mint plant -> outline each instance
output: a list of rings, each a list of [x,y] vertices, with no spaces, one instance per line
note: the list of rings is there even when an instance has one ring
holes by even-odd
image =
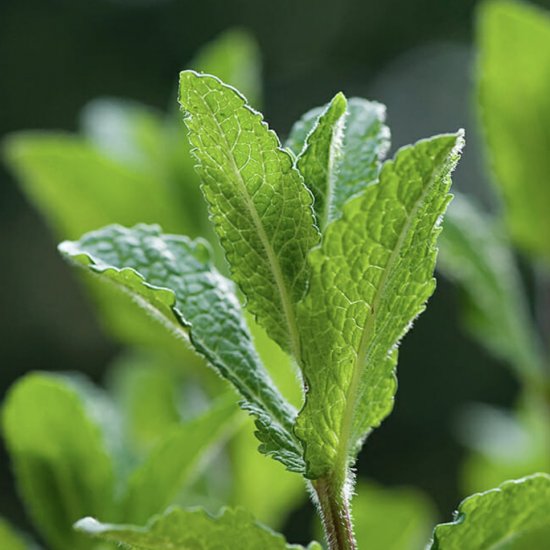
[[[210,215],[231,269],[232,277],[246,298],[247,307],[275,341],[292,356],[307,388],[303,407],[298,414],[275,387],[254,348],[235,286],[214,267],[205,242],[162,233],[159,227],[139,225],[129,229],[113,225],[59,246],[66,257],[117,285],[177,335],[191,344],[219,374],[233,384],[242,397],[242,407],[255,416],[260,450],[309,480],[322,516],[327,539],[332,548],[355,548],[349,504],[352,482],[351,468],[366,436],[391,410],[396,388],[394,371],[397,358],[396,346],[432,292],[438,224],[449,201],[450,173],[457,161],[462,142],[461,134],[442,135],[399,150],[395,159],[380,165],[387,148],[388,135],[381,106],[357,99],[349,110],[341,93],[317,116],[297,155],[282,148],[277,137],[236,90],[207,75],[185,70],[181,76],[180,100]],[[314,209],[314,195],[323,196],[322,207]],[[310,175],[306,181],[299,167]]]

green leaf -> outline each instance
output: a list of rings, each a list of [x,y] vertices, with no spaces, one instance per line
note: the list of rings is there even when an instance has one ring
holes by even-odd
[[[296,164],[314,197],[314,208],[318,226],[324,228],[328,220],[335,183],[335,172],[339,159],[342,155],[341,144],[344,129],[345,115],[347,107],[347,101],[343,93],[338,93],[318,117],[311,131],[306,137],[303,151],[299,154]]]
[[[505,482],[499,488],[469,497],[460,504],[454,522],[438,525],[435,529],[432,550],[485,550],[489,549],[508,550],[514,549],[545,550],[548,546],[548,538],[540,539],[536,545],[524,546],[525,537],[536,535],[550,528],[550,476],[546,474],[536,474],[519,480]]]
[[[380,164],[389,149],[389,130],[385,123],[385,106],[359,98],[351,98],[346,106],[344,95],[338,94],[327,107],[314,109],[305,114],[294,126],[286,145],[298,156],[297,165],[315,198],[315,208],[318,226],[322,229],[331,221],[341,216],[343,205],[353,196],[364,190],[366,186],[375,182],[380,169]]]
[[[153,515],[162,511],[172,503],[182,489],[186,485],[207,466],[207,459],[212,451],[237,423],[234,395],[228,395],[221,398],[204,414],[173,429],[170,434],[162,439],[143,464],[135,470],[130,478],[122,505],[124,521],[139,523],[145,522]]]
[[[5,519],[0,517],[0,548],[8,550],[30,550],[31,546]]]
[[[516,411],[510,412],[486,405],[476,404],[472,405],[461,415],[458,434],[463,444],[470,450],[462,468],[462,479],[463,495],[490,489],[509,479],[517,479],[538,471],[550,472],[550,437],[546,414],[546,404],[525,395]]]
[[[185,237],[161,234],[159,226],[137,225],[134,229],[112,226],[87,234],[78,242],[65,242],[60,245],[60,251],[73,262],[100,275],[131,295],[137,303],[175,333],[190,343],[217,371],[220,375],[232,383],[244,399],[243,407],[257,417],[258,438],[262,441],[261,451],[281,461],[291,470],[300,471],[303,467],[299,444],[291,434],[295,412],[284,400],[275,388],[256,353],[232,284],[211,265],[209,249],[203,240],[192,241]]]
[[[102,524],[91,518],[84,518],[75,525],[76,529],[95,537],[125,545],[130,549],[141,550],[163,550],[169,548],[175,550],[215,550],[228,547],[229,541],[241,550],[297,550],[304,547],[286,544],[283,536],[274,532],[257,522],[249,513],[242,509],[225,509],[217,516],[211,516],[202,509],[185,510],[174,507],[163,515],[153,518],[145,528],[123,525]],[[308,550],[321,550],[320,544],[312,543]]]
[[[499,0],[484,3],[479,13],[477,40],[480,50],[478,88],[481,119],[496,180],[502,191],[506,208],[506,218],[512,235],[517,245],[532,254],[550,260],[550,217],[548,213],[550,209],[550,158],[548,154],[550,139],[550,81],[548,68],[550,64],[550,18],[547,12],[526,3]]]
[[[461,134],[439,136],[401,149],[393,160],[384,163],[378,184],[369,186],[361,195],[345,205],[342,218],[327,226],[321,246],[312,252],[309,259],[312,271],[312,278],[309,291],[300,308],[300,325],[303,329],[305,378],[309,389],[304,407],[298,417],[296,433],[304,443],[308,477],[316,479],[331,472],[344,472],[353,460],[366,434],[380,423],[392,408],[396,385],[394,370],[397,358],[396,347],[434,290],[435,241],[439,232],[438,225],[449,200],[450,173],[457,160],[462,143]]]
[[[258,106],[262,96],[260,51],[256,42],[251,34],[241,29],[230,29],[220,35],[212,42],[202,47],[190,64],[190,68],[194,69],[200,72],[216,75],[219,79],[240,90],[249,100],[252,105]]]
[[[410,488],[383,488],[370,483],[360,482],[356,489],[356,494],[352,501],[353,513],[355,520],[355,531],[358,547],[375,550],[417,550],[424,547],[429,539],[433,526],[435,513],[433,507],[426,497],[420,492]]]
[[[123,417],[124,430],[126,438],[125,445],[140,455],[151,450],[165,434],[173,430],[182,420],[178,406],[178,393],[181,389],[182,375],[161,354],[142,354],[133,352],[122,356],[109,367],[107,385]]]
[[[497,224],[488,214],[484,214],[464,196],[456,195],[446,216],[440,241],[440,253],[437,266],[446,276],[458,282],[466,293],[465,319],[473,334],[496,355],[510,364],[525,382],[538,382],[544,375],[544,369],[541,344],[536,337],[536,331],[530,316],[520,275],[509,244],[504,233]]]
[[[6,397],[3,409],[3,432],[14,470],[18,488],[34,524],[52,549],[91,549],[91,543],[70,528],[79,517],[90,514],[107,518],[113,516],[113,466],[106,450],[99,427],[91,421],[78,394],[65,382],[57,376],[44,374],[29,374],[15,384]]]
[[[232,269],[232,275],[248,299],[248,307],[268,333],[281,347],[290,352],[299,360],[300,344],[295,307],[305,291],[308,279],[306,254],[318,242],[319,236],[313,222],[312,199],[288,152],[282,149],[275,133],[267,128],[260,114],[252,110],[240,94],[213,77],[184,70],[180,80],[180,99],[202,182],[202,188],[210,209],[210,213]]]
[[[106,157],[84,140],[70,135],[33,132],[25,132],[11,135],[5,143],[4,153],[8,163],[20,180],[27,195],[45,216],[48,221],[63,238],[76,238],[85,232],[110,223],[132,225],[139,222],[154,223],[162,222],[168,230],[179,232],[187,230],[181,219],[181,209],[166,183],[150,172],[137,167],[129,167]]]

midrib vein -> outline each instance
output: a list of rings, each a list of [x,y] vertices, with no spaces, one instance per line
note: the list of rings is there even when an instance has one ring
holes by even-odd
[[[348,455],[350,444],[350,439],[353,416],[356,406],[360,382],[364,371],[367,366],[366,359],[378,313],[378,307],[384,294],[387,283],[398,257],[405,238],[421,205],[434,184],[440,171],[434,171],[428,184],[417,200],[401,231],[395,246],[392,251],[370,309],[373,314],[369,316],[362,335],[356,358],[353,365],[352,378],[348,387],[345,411],[342,420],[338,448],[335,460],[335,467],[337,472],[343,472],[347,467]]]
[[[229,152],[229,158],[233,172],[237,180],[247,208],[252,218],[254,226],[256,230],[266,254],[271,271],[280,296],[281,301],[290,339],[290,344],[292,352],[298,364],[301,365],[300,340],[293,308],[290,301],[280,266],[255,206],[251,198],[241,173],[238,168],[226,135],[218,121],[215,113],[202,96],[198,95],[211,114],[214,122],[219,133],[222,137],[226,147]]]

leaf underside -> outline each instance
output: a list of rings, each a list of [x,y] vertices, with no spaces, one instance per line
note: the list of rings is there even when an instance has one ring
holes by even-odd
[[[132,229],[111,226],[87,234],[79,241],[62,243],[59,250],[73,262],[100,275],[131,295],[137,302],[174,332],[189,341],[195,350],[205,357],[217,372],[234,385],[244,399],[242,407],[255,415],[262,452],[272,456],[293,471],[303,470],[301,450],[291,431],[295,413],[276,390],[256,353],[232,283],[224,277],[211,265],[209,250],[204,241],[192,241],[185,237],[162,234],[158,226],[138,225]]]

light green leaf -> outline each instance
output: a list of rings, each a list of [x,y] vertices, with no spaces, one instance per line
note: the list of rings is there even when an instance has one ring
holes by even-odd
[[[126,446],[139,455],[149,452],[165,434],[173,430],[182,420],[178,406],[179,389],[181,390],[182,375],[161,354],[150,354],[130,353],[122,356],[109,368],[107,386],[121,412],[123,419]]]
[[[225,509],[217,516],[211,516],[202,509],[185,510],[174,507],[163,515],[153,518],[145,528],[123,525],[102,524],[91,518],[83,518],[75,526],[77,530],[102,539],[119,543],[136,550],[163,550],[169,548],[175,550],[215,550],[228,547],[229,541],[241,550],[297,550],[304,547],[286,544],[283,536],[274,532],[257,522],[249,513],[242,509]],[[308,550],[322,550],[319,544],[313,543],[308,546]]]
[[[550,437],[546,414],[546,404],[533,399],[532,396],[525,396],[517,410],[510,412],[486,405],[476,404],[471,406],[461,415],[458,434],[463,444],[470,449],[462,469],[462,477],[463,495],[490,489],[509,479],[517,479],[538,471],[550,472]]]
[[[502,191],[506,208],[506,219],[516,244],[532,254],[550,260],[550,184],[550,157],[548,153],[550,138],[550,18],[547,12],[526,3],[499,0],[484,3],[479,13],[477,40],[480,50],[478,88],[481,119],[488,146],[490,160],[495,172],[496,180]]]
[[[373,550],[417,550],[424,548],[430,537],[434,522],[435,513],[433,507],[426,497],[418,491],[411,488],[383,488],[370,483],[360,482],[356,489],[356,494],[352,501],[355,531],[358,547]]]
[[[113,466],[106,450],[99,427],[91,421],[78,394],[65,382],[57,376],[37,373],[26,375],[8,393],[3,409],[3,431],[15,474],[18,488],[33,522],[51,549],[90,549],[93,545],[70,527],[81,516],[91,514],[101,517],[113,517]]]
[[[546,474],[536,474],[516,481],[507,481],[498,488],[469,497],[460,504],[455,519],[452,523],[441,524],[435,527],[432,550],[491,550],[525,550],[545,550],[548,546],[548,538],[537,537],[550,528],[550,476]],[[525,540],[530,540],[531,545],[524,545]]]
[[[241,29],[230,29],[220,35],[212,42],[202,47],[190,64],[190,68],[194,69],[200,72],[216,75],[219,79],[240,90],[248,99],[252,105],[258,107],[262,96],[260,51],[254,38],[247,32]]]
[[[31,546],[5,519],[0,517],[0,548],[7,550],[31,550]]]
[[[351,98],[345,106],[344,95],[338,94],[326,108],[316,108],[305,114],[294,126],[286,145],[298,156],[297,165],[304,177],[306,184],[314,193],[318,227],[322,229],[331,221],[341,216],[343,205],[353,196],[364,190],[366,186],[375,182],[380,169],[380,164],[389,149],[389,130],[385,123],[385,106],[359,98]]]
[[[262,441],[261,451],[283,462],[289,469],[300,471],[303,466],[299,444],[291,433],[295,412],[284,400],[275,388],[255,351],[232,283],[221,275],[211,264],[209,250],[204,241],[192,241],[185,237],[162,234],[158,226],[137,225],[134,229],[112,226],[87,234],[78,242],[65,242],[60,245],[60,251],[75,263],[97,273],[131,295],[141,306],[175,333],[191,343],[195,350],[205,357],[220,375],[232,383],[244,399],[243,407],[257,417],[258,438]]]
[[[465,319],[474,335],[495,354],[510,364],[524,381],[538,383],[544,374],[541,344],[536,337],[536,331],[530,316],[522,283],[511,249],[504,233],[489,214],[483,214],[464,196],[458,194],[453,201],[446,216],[440,241],[440,253],[437,266],[445,275],[461,284],[468,299],[465,312]]]
[[[309,291],[300,308],[300,325],[303,331],[305,375],[308,387],[305,406],[298,417],[296,432],[304,443],[308,477],[316,479],[332,471],[343,472],[354,459],[366,434],[380,423],[391,410],[396,389],[394,369],[397,358],[396,347],[434,290],[433,272],[436,254],[435,242],[439,232],[438,225],[449,200],[450,173],[457,160],[462,143],[461,133],[440,136],[400,149],[394,160],[384,163],[378,184],[370,186],[358,197],[345,206],[342,218],[329,225],[325,232],[322,245],[311,253],[312,278]]]
[[[139,523],[145,522],[153,515],[159,513],[172,503],[184,486],[189,484],[207,465],[207,459],[213,449],[236,425],[237,416],[234,395],[230,394],[220,398],[207,412],[195,419],[182,424],[174,429],[158,443],[144,463],[136,469],[130,478],[123,500],[123,521]]]
[[[91,145],[78,137],[62,134],[25,132],[11,135],[5,143],[4,153],[9,165],[18,177],[27,195],[43,214],[59,235],[65,238],[76,238],[85,232],[110,223],[132,225],[139,222],[152,223],[162,222],[168,230],[177,232],[185,231],[177,201],[167,185],[151,172],[121,164],[104,156]]]
[[[293,162],[289,153],[281,148],[277,136],[264,123],[260,114],[252,110],[240,94],[213,77],[184,70],[180,82],[180,99],[202,182],[202,188],[210,209],[210,213],[232,269],[233,278],[239,285],[248,299],[248,307],[271,337],[299,360],[300,342],[294,307],[305,291],[308,279],[306,254],[318,242],[319,236],[313,222],[312,198]]]
[[[312,192],[314,197],[314,208],[318,225],[321,229],[325,227],[329,217],[336,176],[335,171],[342,153],[341,149],[347,103],[345,96],[340,92],[332,100],[317,119],[313,128],[306,138],[303,150],[298,157],[296,164],[304,178],[305,183]]]

